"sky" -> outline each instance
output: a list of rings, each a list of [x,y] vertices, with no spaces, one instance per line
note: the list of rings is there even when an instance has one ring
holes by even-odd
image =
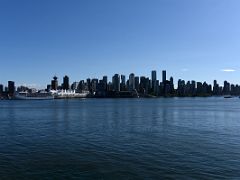
[[[222,85],[224,80],[240,84],[240,0],[234,0],[70,0],[0,0],[0,84],[7,84],[7,80],[14,80],[18,86],[24,84],[29,86],[44,87],[51,82],[52,76],[57,75],[61,83],[63,75],[68,75],[71,82],[89,78],[100,78],[104,75],[108,75],[109,79],[116,73],[128,75],[132,72],[139,76],[150,76],[152,70],[157,70],[158,79],[161,79],[161,71],[166,69],[168,78],[173,75],[175,82],[179,79],[211,82],[216,78]]]

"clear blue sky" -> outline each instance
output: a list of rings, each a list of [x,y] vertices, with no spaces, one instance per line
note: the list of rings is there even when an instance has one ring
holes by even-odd
[[[55,73],[62,80],[62,76],[66,74],[70,76],[71,81],[108,75],[110,79],[114,73],[128,74],[133,72],[137,75],[143,75],[150,76],[151,70],[157,70],[159,79],[161,70],[166,69],[169,75],[174,76],[175,81],[180,78],[187,80],[207,81],[211,83],[215,78],[221,82],[226,79],[233,83],[240,83],[240,0],[234,0],[70,0],[0,0],[0,83],[6,84],[8,80],[14,80],[18,84],[36,84],[40,86],[45,86]],[[228,72],[222,70],[233,70]]]

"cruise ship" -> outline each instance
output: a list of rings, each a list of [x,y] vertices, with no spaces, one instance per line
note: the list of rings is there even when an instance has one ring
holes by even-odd
[[[41,91],[37,93],[21,92],[19,92],[15,94],[14,98],[20,100],[49,100],[54,99],[54,96],[50,93]]]

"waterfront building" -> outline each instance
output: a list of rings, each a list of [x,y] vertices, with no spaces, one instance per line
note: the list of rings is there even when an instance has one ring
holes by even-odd
[[[223,94],[225,95],[229,95],[230,93],[230,83],[229,83],[226,81],[224,81]]]
[[[165,94],[163,95],[167,96],[170,96],[171,94],[171,86],[169,81],[165,81],[166,83],[165,84],[165,88],[164,92]]]
[[[50,92],[51,88],[51,85],[49,84],[48,83],[46,91],[49,92]]]
[[[135,90],[135,76],[132,72],[129,76],[129,91],[131,91]]]
[[[159,95],[159,80],[156,80],[154,86],[154,95],[157,95],[155,96]]]
[[[208,95],[212,95],[212,85],[210,85],[212,84],[208,85],[207,91]]]
[[[103,76],[102,83],[103,83],[103,87],[105,90],[106,92],[108,88],[108,77],[107,76]]]
[[[107,86],[107,85],[105,81],[103,80],[99,80],[99,82],[97,86],[97,90],[95,96],[98,97],[106,97],[107,93],[107,88],[106,90]]]
[[[165,88],[163,87],[165,87],[163,82],[160,82],[159,89],[159,96],[164,96],[165,95],[164,90]]]
[[[115,74],[112,79],[112,83],[113,89],[114,91],[119,92],[120,90],[120,75],[119,74]]]
[[[163,70],[162,73],[162,82],[165,83],[166,79],[166,70]]]
[[[125,85],[126,83],[126,76],[125,75],[121,75],[121,84]]]
[[[108,82],[107,89],[108,92],[113,91],[112,83]]]
[[[91,79],[89,77],[86,81],[87,87],[87,89],[91,92],[92,92],[91,83]]]
[[[120,90],[122,91],[126,91],[126,76],[125,75],[121,75],[121,79]]]
[[[98,80],[99,79],[94,78],[96,79],[92,79],[91,84],[91,89],[94,94],[97,90]]]
[[[203,90],[203,86],[201,82],[197,82],[197,95],[202,95]]]
[[[79,82],[73,82],[71,86],[72,91],[73,90],[77,90],[78,88]]]
[[[151,87],[153,90],[153,92],[156,87],[157,75],[157,71],[153,70],[151,73]]]
[[[63,82],[62,89],[65,90],[69,90],[69,77],[68,76],[64,76],[63,78]]]
[[[187,94],[187,96],[191,96],[192,94],[191,89],[191,85],[190,81],[187,81],[186,85],[185,86],[185,94]]]
[[[232,84],[231,87],[231,95],[238,96],[236,95],[240,95],[240,86],[238,85],[236,85]]]
[[[103,82],[107,84],[108,82],[108,77],[107,76],[103,76]]]
[[[154,81],[158,80],[157,79],[157,71],[155,70],[153,70],[151,74],[152,78],[151,80]]]
[[[4,85],[0,84],[0,98],[2,96],[4,87],[2,86]]]
[[[207,83],[205,81],[202,86],[202,92],[200,92],[204,95],[208,94],[209,92],[209,87]]]
[[[15,82],[13,81],[8,81],[8,94],[11,98],[14,94],[15,92]]]
[[[173,93],[174,93],[174,81],[173,77],[170,77],[170,92]]]
[[[87,83],[84,82],[84,80],[82,80],[78,83],[77,90],[78,92],[89,91]]]
[[[137,91],[138,92],[139,92],[140,84],[140,80],[138,76],[136,76],[134,82],[135,80],[135,88]]]
[[[52,81],[51,82],[51,89],[53,90],[57,90],[58,88],[58,78],[55,76],[54,76]]]
[[[178,96],[182,96],[180,97],[185,96],[185,81],[180,79],[178,81],[178,87],[177,92],[178,90]]]
[[[219,86],[216,79],[215,81],[214,79],[213,86],[213,95],[219,95]]]
[[[191,92],[192,96],[196,96],[196,81],[192,80],[191,83]]]
[[[143,94],[147,94],[151,91],[149,91],[150,89],[150,85],[151,87],[149,78],[147,78],[143,76],[141,76],[140,79],[140,87],[139,92]]]

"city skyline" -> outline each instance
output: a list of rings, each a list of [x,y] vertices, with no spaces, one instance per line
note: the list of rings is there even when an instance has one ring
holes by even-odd
[[[46,99],[84,98],[144,98],[167,97],[198,97],[221,96],[225,96],[225,98],[230,98],[240,95],[240,87],[238,84],[234,84],[224,81],[224,85],[222,86],[218,84],[217,80],[214,80],[213,84],[206,83],[206,81],[200,82],[194,80],[190,81],[186,81],[182,79],[178,79],[177,85],[174,84],[174,77],[170,76],[170,78],[167,77],[167,70],[162,70],[161,80],[158,79],[156,70],[151,70],[151,77],[139,76],[132,73],[126,79],[126,75],[115,74],[112,76],[112,80],[108,80],[107,75],[100,78],[81,80],[77,82],[70,82],[69,76],[65,75],[61,81],[57,76],[54,76],[46,88],[40,90],[24,86],[15,86],[15,81],[8,81],[8,86],[5,87],[0,83],[0,99],[27,99],[25,98],[37,99],[41,98]]]
[[[0,59],[1,65],[0,82],[6,82],[10,79],[14,80],[20,84],[31,84],[41,88],[48,83],[48,78],[55,74],[60,77],[68,74],[74,82],[89,77],[94,78],[106,75],[110,78],[114,73],[127,74],[133,73],[150,76],[149,72],[153,69],[165,69],[174,77],[187,80],[206,81],[211,84],[216,79],[220,82],[227,80],[235,84],[240,84],[240,56],[239,52],[240,44],[240,27],[238,21],[240,14],[238,9],[240,2],[236,0],[228,1],[209,0],[197,1],[185,0],[181,1],[173,0],[168,1],[164,0],[160,1],[154,0],[150,3],[144,0],[136,1],[128,1],[124,0],[120,2],[107,0],[86,2],[82,1],[46,1],[32,2],[27,0],[19,1],[1,1],[0,12],[0,21],[1,25],[0,34]]]
[[[68,82],[70,83],[79,82],[83,80],[86,81],[87,79],[91,79],[91,80],[95,79],[99,79],[99,80],[105,77],[107,78],[107,83],[112,83],[115,75],[119,75],[121,80],[121,76],[124,76],[127,80],[129,76],[133,75],[139,77],[145,77],[150,79],[151,80],[157,80],[160,82],[162,82],[166,80],[170,80],[171,77],[174,77],[173,84],[176,86],[178,84],[178,80],[184,80],[185,82],[192,81],[201,82],[205,82],[209,84],[214,85],[214,81],[218,82],[220,86],[224,86],[224,81],[230,82],[228,83],[233,84],[240,84],[240,83],[235,83],[227,79],[224,79],[223,81],[219,81],[219,79],[213,79],[213,81],[208,82],[207,80],[197,81],[199,80],[188,78],[189,79],[178,78],[180,77],[175,77],[171,74],[170,74],[168,70],[151,70],[147,75],[143,74],[137,74],[134,72],[132,72],[128,74],[119,73],[115,73],[111,75],[106,75],[106,73],[101,75],[97,77],[95,76],[91,77],[86,75],[85,78],[78,77],[77,80],[73,79],[71,75],[67,74],[60,76],[55,73],[46,80],[46,84],[41,85],[37,83],[29,84],[25,83],[21,83],[13,79],[5,78],[8,80],[6,81],[0,81],[0,85],[7,86],[8,81],[13,81],[16,83],[16,87],[23,86],[31,88],[41,89],[45,89],[47,84],[51,84],[50,80],[52,79],[50,77],[54,78],[55,76],[58,80],[62,78],[63,78],[62,83],[64,83],[64,78],[69,77]],[[229,73],[236,72],[230,69],[227,69],[223,71]],[[185,71],[187,70],[182,70]],[[154,71],[154,76],[153,74]]]
[[[217,80],[214,80],[213,83],[208,83],[205,81],[201,82],[194,80],[190,80],[178,79],[176,85],[174,82],[174,77],[170,75],[168,76],[166,70],[162,70],[160,76],[158,76],[158,72],[155,70],[151,70],[151,76],[135,75],[137,74],[132,73],[128,76],[121,74],[117,74],[117,73],[112,76],[112,80],[107,76],[102,76],[102,78],[89,78],[71,82],[69,76],[67,75],[64,76],[61,84],[61,80],[55,75],[50,82],[46,84],[45,88],[37,89],[33,87],[25,85],[15,85],[15,81],[8,81],[8,86],[4,86],[3,84],[0,84],[0,95],[6,97],[6,95],[10,96],[10,97],[14,96],[15,92],[24,92],[28,91],[33,92],[37,92],[39,90],[47,92],[55,93],[55,91],[67,91],[75,93],[75,91],[80,92],[86,93],[87,92],[93,96],[91,97],[111,97],[126,96],[126,93],[133,94],[129,96],[135,96],[140,97],[139,94],[143,97],[149,96],[159,96],[172,97],[177,96],[184,97],[189,96],[193,97],[197,96],[228,95],[240,95],[240,88],[239,84],[234,84],[225,80],[223,83],[223,85],[219,84]]]

